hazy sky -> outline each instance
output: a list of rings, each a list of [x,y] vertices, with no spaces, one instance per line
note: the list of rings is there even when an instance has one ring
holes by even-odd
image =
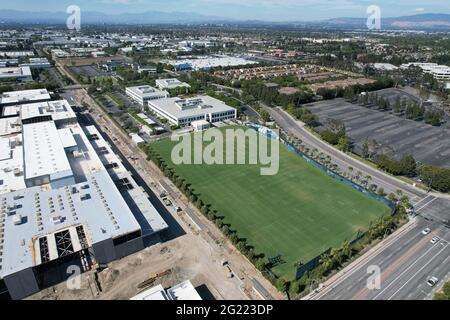
[[[122,12],[141,13],[150,10],[167,11],[185,11],[230,18],[245,19],[276,20],[280,21],[293,20],[309,20],[339,17],[361,17],[366,16],[366,8],[373,4],[380,6],[382,10],[382,15],[387,17],[409,15],[420,13],[450,13],[450,0],[72,0],[68,1],[62,0],[0,0],[0,8],[33,11],[64,11],[67,6],[73,4],[79,5],[82,11],[98,11],[108,13],[118,13]]]

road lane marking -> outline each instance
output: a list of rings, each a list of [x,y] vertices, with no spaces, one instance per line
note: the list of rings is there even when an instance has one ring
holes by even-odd
[[[347,280],[351,276],[369,264],[371,260],[373,260],[377,257],[388,248],[392,246],[396,243],[398,239],[405,237],[408,233],[412,232],[417,226],[417,222],[411,222],[397,230],[397,234],[394,233],[392,236],[385,239],[381,242],[375,246],[364,255],[342,270],[337,274],[341,273],[342,275],[331,281],[327,286],[325,281],[325,287],[320,291],[318,293],[314,292],[307,296],[306,300],[317,300],[321,298],[329,293]],[[414,241],[418,237],[419,233],[416,234],[416,235],[407,241],[405,245],[409,245],[409,243]]]
[[[421,199],[421,200],[414,204],[414,206],[416,206],[420,203],[426,200],[428,198],[433,196],[431,195],[427,195],[427,196]]]
[[[439,198],[433,198],[432,200],[428,202],[424,205],[418,209],[415,210],[416,212],[417,213],[426,207],[433,202]]]
[[[387,285],[384,289],[377,294],[372,300],[374,300],[376,299],[388,289],[399,279],[415,265],[423,258],[433,249],[436,247],[433,245],[423,254],[419,257],[410,265]]]
[[[426,267],[438,256],[448,247],[446,246],[443,248],[430,259],[429,259],[427,263],[420,268],[411,278],[407,281],[392,295],[387,299],[390,300],[399,292],[412,280],[416,277],[417,273],[418,274]]]
[[[409,258],[413,256],[416,252],[427,244],[431,238],[431,235],[428,235],[428,236],[421,240],[413,246],[395,261],[384,270],[381,275],[383,279],[382,280],[386,279],[386,277],[390,275],[394,270],[395,272],[397,266],[402,264],[406,262]],[[363,299],[367,294],[370,290],[368,288],[364,288],[355,295],[352,299],[354,300]]]

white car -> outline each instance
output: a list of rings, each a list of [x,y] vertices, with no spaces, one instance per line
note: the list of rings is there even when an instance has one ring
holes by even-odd
[[[434,287],[438,282],[439,281],[438,278],[435,277],[431,277],[427,282],[427,283],[430,287]]]
[[[432,244],[436,244],[440,239],[437,237],[435,237],[431,239],[430,242]]]
[[[430,228],[427,228],[423,230],[422,233],[423,235],[427,235],[431,232]]]

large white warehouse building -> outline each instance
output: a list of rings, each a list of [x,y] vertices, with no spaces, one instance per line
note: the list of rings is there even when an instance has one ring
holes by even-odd
[[[66,101],[62,100],[0,106],[0,289],[5,288],[13,299],[19,299],[35,293],[49,286],[65,280],[68,266],[78,266],[81,271],[89,270],[143,249],[144,239],[158,241],[159,232],[166,230],[168,226],[142,189],[123,165],[118,157],[94,126],[83,127],[78,124],[76,116]],[[20,96],[36,96],[37,92],[22,92]]]

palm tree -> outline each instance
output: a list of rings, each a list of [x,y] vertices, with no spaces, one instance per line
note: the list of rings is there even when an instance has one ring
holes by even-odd
[[[354,179],[353,174],[354,168],[351,166],[348,167],[348,168],[350,180],[353,181],[353,177]]]
[[[332,268],[333,264],[333,260],[330,254],[323,254],[319,261],[320,265],[322,265],[326,272]]]
[[[349,258],[351,256],[352,250],[350,243],[346,240],[346,242],[345,240],[341,246],[341,251],[342,255],[346,258]]]
[[[357,174],[356,178],[358,181],[362,178],[360,177],[364,174],[360,171],[357,171],[356,176]]]

